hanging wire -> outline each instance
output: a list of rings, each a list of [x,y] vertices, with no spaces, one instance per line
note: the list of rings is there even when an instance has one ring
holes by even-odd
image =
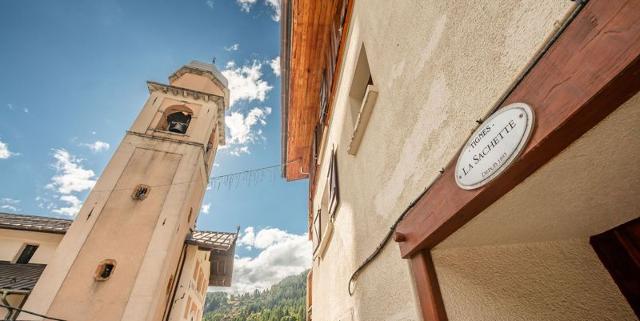
[[[10,311],[10,315],[13,311],[17,311],[21,313],[25,313],[29,314],[46,319],[47,320],[61,321],[65,321],[67,320],[47,316],[42,314],[37,313],[25,310],[15,307],[10,306],[0,303],[0,307],[4,308]]]
[[[210,177],[209,186],[218,190],[219,190],[221,186],[226,186],[230,189],[239,187],[241,183],[248,186],[252,184],[256,184],[264,181],[264,172],[268,172],[271,173],[273,183],[275,180],[275,169],[301,160],[297,159],[282,164],[278,164],[257,168],[216,176]],[[149,187],[155,187],[153,188],[174,186],[178,185],[189,184],[196,180],[188,180],[190,181],[178,182],[169,184],[149,185]],[[93,190],[93,192],[108,192],[129,190],[133,190],[137,187],[124,187],[122,188],[118,188],[102,190]]]

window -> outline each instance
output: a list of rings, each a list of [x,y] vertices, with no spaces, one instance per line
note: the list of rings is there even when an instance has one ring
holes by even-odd
[[[353,128],[351,140],[348,151],[349,154],[354,155],[356,154],[362,140],[367,125],[377,98],[378,93],[373,81],[370,71],[368,60],[364,44],[360,48],[349,94],[349,107]]]
[[[178,134],[186,134],[189,126],[192,119],[193,112],[189,108],[185,106],[173,106],[166,108],[156,128],[157,130],[166,131]]]
[[[29,262],[35,253],[38,248],[38,245],[30,244],[25,244],[22,249],[17,259],[16,258],[16,263],[21,264],[25,264],[29,263]]]
[[[313,222],[313,252],[315,253],[317,250],[320,244],[322,238],[321,217],[321,209],[318,209],[314,217]]]
[[[325,125],[326,118],[328,115],[328,107],[330,86],[329,81],[327,77],[327,71],[325,68],[323,71],[320,90],[319,95],[320,100],[319,117],[319,122],[321,125]]]
[[[373,81],[371,75],[366,52],[364,44],[362,44],[358,56],[349,94],[350,109],[352,117],[352,123],[355,127],[355,123],[358,116],[363,99],[368,85],[373,85]]]
[[[112,275],[115,269],[116,264],[115,260],[110,259],[106,259],[101,262],[98,266],[96,270],[95,277],[96,281],[104,281],[109,279]]]
[[[147,197],[150,190],[150,188],[148,185],[140,184],[135,187],[133,192],[132,195],[132,199],[137,200],[143,200]]]
[[[329,169],[327,175],[327,180],[324,186],[324,190],[321,197],[320,206],[315,215],[313,225],[313,236],[314,256],[323,256],[331,237],[333,229],[333,223],[335,220],[336,211],[339,204],[338,172],[337,165],[337,154],[335,150],[331,154]]]
[[[329,167],[328,180],[328,209],[329,214],[332,218],[335,216],[335,212],[339,203],[338,173],[337,162],[337,154],[335,150],[332,153]]]
[[[166,130],[172,132],[181,134],[185,134],[188,128],[189,124],[191,120],[191,115],[183,112],[176,112],[167,116],[167,121],[168,125]]]

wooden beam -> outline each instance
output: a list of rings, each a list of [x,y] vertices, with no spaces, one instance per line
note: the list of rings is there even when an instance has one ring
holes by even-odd
[[[444,173],[410,211],[397,228],[398,232],[406,236],[406,240],[400,243],[401,255],[406,258],[435,246],[520,183],[630,98],[640,90],[640,1],[616,1],[591,0],[530,72],[508,97],[505,103],[524,102],[532,106],[537,118],[536,127],[529,145],[515,163],[491,183],[479,189],[468,191],[457,187],[454,177],[455,163],[449,164]]]
[[[431,255],[429,250],[424,250],[412,257],[410,263],[414,278],[419,301],[424,321],[446,321],[447,318],[436,275]]]

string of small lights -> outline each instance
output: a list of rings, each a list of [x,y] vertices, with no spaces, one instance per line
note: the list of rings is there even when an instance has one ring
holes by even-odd
[[[229,189],[238,187],[242,185],[248,186],[266,181],[267,179],[274,182],[279,174],[279,170],[284,166],[299,161],[299,159],[280,164],[276,164],[263,167],[255,168],[236,172],[217,176],[210,177],[208,188],[219,190],[223,186]],[[154,188],[167,187],[192,183],[196,180],[188,180],[190,181],[178,182],[169,184],[149,185],[147,186]],[[128,187],[100,190],[92,190],[94,192],[132,191],[137,187]]]

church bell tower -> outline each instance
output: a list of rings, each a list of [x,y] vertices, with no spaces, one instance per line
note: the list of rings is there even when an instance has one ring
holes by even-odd
[[[169,77],[169,85],[148,81],[149,97],[89,195],[27,301],[23,309],[70,321],[159,321],[165,319],[171,298],[169,294],[179,272],[179,264],[186,238],[194,228],[218,146],[224,143],[224,112],[230,102],[226,78],[212,65],[194,61],[182,67]],[[22,314],[19,319],[41,320],[34,317]]]

